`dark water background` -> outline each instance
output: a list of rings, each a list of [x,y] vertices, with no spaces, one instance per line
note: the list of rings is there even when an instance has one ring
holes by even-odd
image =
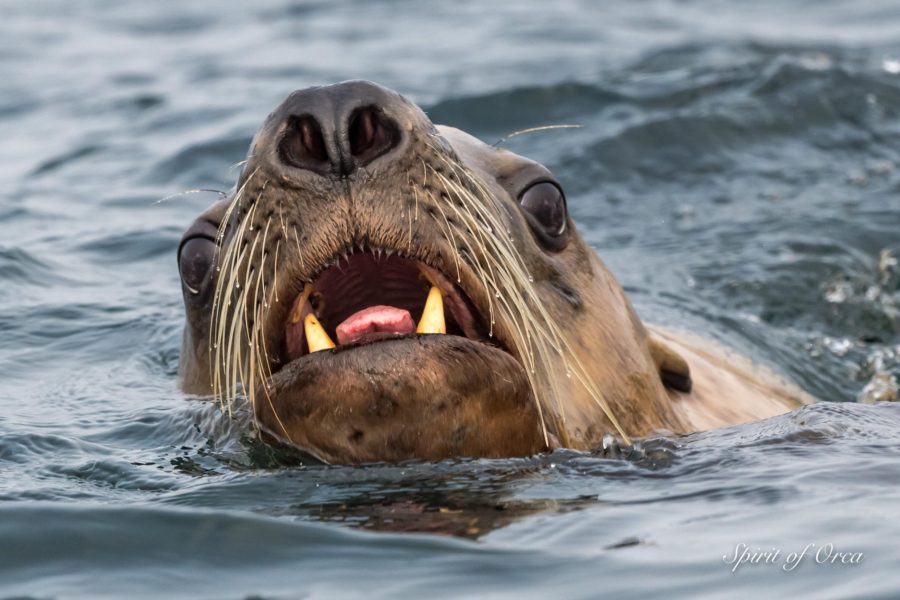
[[[0,4],[0,596],[79,598],[410,597],[748,597],[751,592],[774,596],[900,598],[900,405],[859,403],[892,396],[900,369],[900,205],[900,2],[850,1],[452,2],[371,1],[321,2],[21,2]],[[491,142],[518,128],[576,122],[584,128],[518,137],[507,146],[544,162],[562,178],[579,227],[625,285],[644,319],[697,330],[780,370],[826,402],[761,423],[673,439],[653,438],[632,453],[557,453],[528,459],[364,467],[285,467],[246,437],[246,421],[228,419],[212,404],[184,398],[174,385],[182,315],[174,253],[181,231],[215,197],[201,193],[156,201],[185,189],[230,187],[252,135],[267,113],[295,88],[359,77],[391,86],[423,105],[435,121],[460,126]],[[859,565],[822,565],[809,556],[792,572],[782,570],[785,555],[809,545],[865,554]],[[778,564],[733,568],[722,561],[739,544],[783,553]]]

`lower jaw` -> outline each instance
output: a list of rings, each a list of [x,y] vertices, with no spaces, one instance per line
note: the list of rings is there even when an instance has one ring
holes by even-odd
[[[540,417],[523,369],[510,354],[498,348],[462,337],[442,335],[423,335],[383,341],[334,351],[319,352],[285,366],[257,391],[255,413],[262,432],[272,441],[302,450],[328,463],[393,462],[412,459],[437,460],[454,457],[509,457],[529,455],[546,450]]]

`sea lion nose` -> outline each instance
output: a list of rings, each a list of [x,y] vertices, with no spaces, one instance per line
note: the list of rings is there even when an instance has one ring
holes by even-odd
[[[396,148],[401,139],[401,129],[395,117],[403,110],[405,103],[400,96],[370,82],[355,81],[324,87],[312,88],[293,93],[285,103],[285,127],[279,143],[279,155],[281,162],[291,167],[315,172],[322,175],[346,177]]]

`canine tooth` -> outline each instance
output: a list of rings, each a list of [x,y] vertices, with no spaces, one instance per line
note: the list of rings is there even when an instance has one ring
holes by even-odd
[[[446,334],[446,329],[442,296],[440,289],[436,286],[432,286],[429,292],[422,315],[416,330],[418,334]]]
[[[310,354],[311,353],[334,348],[335,344],[328,335],[316,317],[311,313],[305,317],[304,324],[305,334],[307,341]]]

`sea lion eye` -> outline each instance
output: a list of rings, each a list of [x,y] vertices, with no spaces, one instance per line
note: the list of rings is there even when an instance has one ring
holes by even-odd
[[[181,245],[179,251],[179,269],[184,286],[193,295],[199,295],[203,290],[209,274],[213,266],[216,248],[215,242],[210,238],[203,236],[197,236],[185,240]]]
[[[530,186],[520,195],[519,200],[521,206],[529,218],[530,223],[543,243],[555,249],[560,249],[564,244],[564,235],[566,231],[567,215],[565,198],[561,189],[554,183],[547,181],[541,181]]]

